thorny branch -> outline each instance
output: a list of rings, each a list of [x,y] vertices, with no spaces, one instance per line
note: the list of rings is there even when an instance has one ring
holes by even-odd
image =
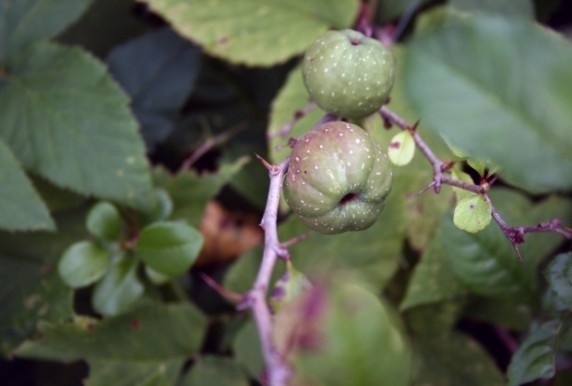
[[[258,330],[263,355],[266,366],[266,377],[270,386],[285,386],[291,373],[291,369],[274,346],[272,332],[272,315],[266,300],[266,296],[273,270],[278,258],[289,258],[287,250],[278,240],[277,227],[277,219],[281,187],[284,175],[288,165],[289,159],[287,159],[279,165],[272,165],[261,159],[262,163],[269,169],[270,184],[265,211],[260,224],[265,233],[264,248],[262,260],[253,288],[245,296],[238,308],[251,310]]]
[[[437,157],[418,133],[417,128],[418,122],[412,125],[408,124],[405,120],[385,106],[378,111],[389,128],[393,125],[410,132],[418,149],[422,152],[433,168],[434,179],[428,187],[433,188],[436,193],[439,193],[441,185],[445,184],[469,191],[477,194],[481,194],[489,206],[492,218],[499,227],[512,246],[521,261],[522,257],[519,246],[525,242],[525,235],[529,233],[546,233],[550,232],[559,234],[568,239],[572,239],[572,229],[564,226],[560,219],[554,219],[543,222],[533,226],[522,226],[514,227],[507,224],[491,201],[488,193],[490,186],[490,182],[485,182],[482,184],[475,184],[467,183],[451,177],[445,174],[449,171],[451,164],[444,162]]]

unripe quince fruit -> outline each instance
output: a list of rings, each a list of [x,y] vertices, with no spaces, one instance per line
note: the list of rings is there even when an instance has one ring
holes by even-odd
[[[387,157],[379,144],[364,130],[358,126],[350,123],[338,121],[323,124],[315,128],[297,141],[293,148],[283,190],[286,201],[292,210],[308,227],[321,233],[330,234],[366,229],[375,223],[384,205],[385,200],[390,190],[392,174]]]
[[[359,32],[351,29],[341,31],[328,31],[314,42],[306,51],[303,62],[303,77],[308,92],[317,105],[326,111],[346,118],[359,119],[370,115],[379,109],[387,99],[393,85],[395,76],[395,61],[391,51],[378,41],[367,37]]]

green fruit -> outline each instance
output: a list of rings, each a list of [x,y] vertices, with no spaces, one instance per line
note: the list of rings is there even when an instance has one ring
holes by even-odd
[[[298,140],[293,148],[283,190],[286,201],[292,210],[308,227],[321,233],[330,234],[366,229],[374,224],[383,208],[385,199],[390,191],[392,174],[387,157],[379,144],[365,131],[357,125],[339,121],[322,124]]]
[[[327,32],[315,41],[306,51],[303,62],[303,74],[306,87],[311,97],[320,107],[326,111],[346,118],[359,119],[370,115],[379,109],[387,99],[394,83],[395,71],[395,61],[391,51],[378,41],[367,37],[359,32],[352,30]]]

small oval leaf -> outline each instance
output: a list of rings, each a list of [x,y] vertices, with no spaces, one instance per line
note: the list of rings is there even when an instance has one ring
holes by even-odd
[[[476,233],[484,229],[490,222],[492,218],[491,210],[488,204],[481,195],[471,195],[473,196],[466,197],[457,203],[454,212],[453,221],[457,227],[470,233]]]
[[[78,288],[87,286],[99,280],[105,274],[108,269],[110,260],[109,252],[91,241],[82,241],[73,244],[65,251],[58,265],[58,272],[63,281],[69,286],[73,288]]]
[[[301,272],[295,268],[289,259],[286,263],[286,271],[275,284],[270,301],[273,310],[277,312],[286,304],[296,298],[310,288],[312,285],[308,278]]]
[[[196,259],[203,245],[203,238],[199,231],[192,227],[183,223],[177,222],[159,222],[150,225],[143,229],[140,235],[138,243],[135,249],[137,254],[148,266],[162,274],[172,277],[183,274],[189,269]]]
[[[412,136],[409,131],[401,131],[392,138],[390,142],[388,151],[388,155],[392,163],[398,166],[403,166],[409,164],[413,158],[415,151],[415,144]]]
[[[157,271],[146,265],[144,270],[147,277],[152,283],[156,285],[160,285],[164,284],[170,280],[170,277],[163,274]]]
[[[111,241],[116,241],[120,239],[122,234],[123,221],[119,212],[113,204],[104,201],[96,204],[89,212],[86,219],[86,226],[89,232],[94,236],[101,239]]]
[[[144,288],[137,276],[137,260],[124,256],[118,256],[116,260],[103,279],[95,287],[92,297],[92,304],[95,310],[101,314],[107,316],[114,316],[130,310],[143,293]]]

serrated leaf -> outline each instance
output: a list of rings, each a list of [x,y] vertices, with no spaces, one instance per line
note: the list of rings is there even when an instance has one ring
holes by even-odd
[[[90,233],[92,235],[103,240],[112,241],[117,241],[121,238],[123,225],[123,221],[119,212],[115,206],[108,202],[99,202],[91,208],[86,219],[86,227]]]
[[[112,80],[101,63],[79,48],[71,48],[47,42],[42,42],[34,45],[10,60],[6,84],[0,91],[0,138],[4,139],[24,167],[44,177],[57,185],[88,195],[111,199],[130,206],[144,208],[152,205],[150,176],[142,142],[137,130],[137,124],[129,112],[126,97]]]
[[[95,283],[104,276],[108,269],[110,264],[110,252],[91,241],[82,241],[73,244],[65,251],[58,264],[58,272],[62,280],[69,286],[73,288],[80,288]]]
[[[175,124],[174,119],[192,90],[200,70],[201,58],[198,47],[185,40],[166,27],[139,37],[115,48],[110,54],[107,59],[110,71],[131,98],[131,106],[135,115],[142,126],[141,131],[147,146],[148,150],[152,150],[156,144],[164,140],[174,128]]]
[[[2,304],[2,311],[0,315],[0,352],[7,356],[11,354],[11,351],[25,339],[34,335],[36,331],[36,326],[39,321],[47,321],[58,322],[70,317],[73,313],[72,299],[73,295],[71,288],[64,284],[55,270],[51,269],[51,263],[22,258],[22,256],[10,256],[0,252],[0,279],[2,283],[0,290],[0,300]]]
[[[101,321],[92,320],[85,323],[74,322],[56,325],[45,325],[42,331],[42,340],[25,342],[18,350],[17,354],[24,357],[65,361],[72,361],[81,359],[110,361],[147,363],[149,361],[159,361],[179,359],[185,360],[199,351],[206,331],[207,321],[201,312],[190,303],[183,304],[147,304],[127,314]]]
[[[21,49],[33,42],[42,39],[48,39],[57,35],[78,18],[87,8],[92,0],[29,0],[27,1],[7,1],[2,3],[0,17],[0,63],[4,62],[7,56],[16,54]]]
[[[200,232],[194,228],[183,223],[169,222],[158,222],[145,227],[141,232],[135,249],[137,256],[143,260],[148,266],[162,274],[172,277],[180,275],[188,271],[196,259],[203,245],[203,238]]]
[[[455,275],[448,263],[445,254],[442,243],[442,238],[438,233],[432,240],[423,253],[420,261],[416,266],[412,276],[409,281],[405,295],[400,305],[400,310],[406,310],[421,305],[461,298],[467,294],[467,290]]]
[[[334,2],[326,0],[315,0],[311,2],[300,0],[286,0],[278,2],[270,2],[258,0],[232,0],[205,2],[201,0],[146,0],[154,10],[168,20],[177,31],[191,40],[199,42],[207,52],[232,62],[250,65],[270,65],[281,62],[303,51],[322,33],[330,27],[341,29],[350,26],[358,11],[359,2],[355,0],[341,0]]]
[[[220,357],[208,355],[201,358],[197,361],[181,381],[180,386],[201,386],[206,385],[229,386],[246,386],[250,385],[249,380],[239,363],[230,358]]]
[[[92,306],[96,311],[105,316],[114,316],[126,312],[134,307],[137,301],[142,296],[144,289],[143,285],[137,277],[137,272],[138,262],[131,257],[121,255],[119,256],[114,256],[115,260],[109,268],[106,274],[101,281],[97,283],[92,294]]]
[[[398,166],[404,166],[410,163],[415,153],[415,143],[411,134],[407,131],[401,131],[392,138],[389,145],[388,152],[389,159],[393,162],[392,163]]]
[[[491,222],[492,218],[491,210],[488,204],[482,195],[475,194],[464,198],[457,203],[454,210],[453,219],[455,225],[460,229],[470,233],[476,233],[484,229]]]
[[[449,5],[461,11],[470,12],[481,12],[513,17],[518,16],[530,19],[534,19],[534,6],[532,0],[450,0]]]
[[[572,309],[572,256],[571,252],[566,254],[560,254],[553,259],[545,270],[545,274],[551,289],[556,295],[559,301],[564,303],[570,309]]]
[[[532,192],[572,189],[572,151],[572,140],[567,123],[572,121],[572,74],[569,70],[569,64],[572,60],[572,49],[569,42],[524,20],[481,17],[467,17],[422,35],[408,46],[404,73],[408,93],[422,120],[437,129],[454,144],[473,157],[488,159],[500,168],[504,179]],[[515,151],[506,151],[513,148],[516,139],[519,145]]]
[[[0,298],[2,309],[0,313],[0,351],[7,356],[12,355],[12,350],[24,340],[35,335],[38,322],[50,322],[57,323],[73,316],[73,290],[62,282],[55,267],[63,251],[72,243],[86,236],[83,224],[85,213],[68,211],[56,217],[59,229],[58,233],[16,233],[0,232]]]
[[[418,386],[425,385],[458,386],[461,379],[464,386],[501,386],[505,385],[504,377],[488,354],[470,338],[464,335],[452,332],[448,334],[429,335],[417,340],[414,345],[415,351],[418,355],[420,361],[418,369],[414,377],[414,385]]]
[[[289,154],[288,139],[302,136],[306,132],[317,123],[325,113],[317,107],[307,112],[305,116],[301,117],[288,133],[282,133],[283,127],[290,122],[296,113],[307,106],[310,100],[303,81],[301,66],[297,66],[291,71],[282,87],[272,103],[270,117],[270,122],[267,134],[269,138],[269,152],[271,162],[278,163],[285,159]]]
[[[15,158],[10,150],[0,138],[0,214],[0,228],[12,231],[35,230],[55,230],[55,225],[46,206]]]
[[[507,371],[508,381],[508,386],[517,386],[541,378],[549,378],[554,376],[555,372],[555,366],[557,338],[560,330],[562,326],[561,322],[553,320],[543,324],[531,333],[524,341],[513,356]]]
[[[135,362],[128,362],[100,360],[93,360],[89,361],[89,377],[85,382],[85,386],[107,386],[111,384],[115,386],[171,386],[175,384],[184,361],[181,359],[174,360]]]

